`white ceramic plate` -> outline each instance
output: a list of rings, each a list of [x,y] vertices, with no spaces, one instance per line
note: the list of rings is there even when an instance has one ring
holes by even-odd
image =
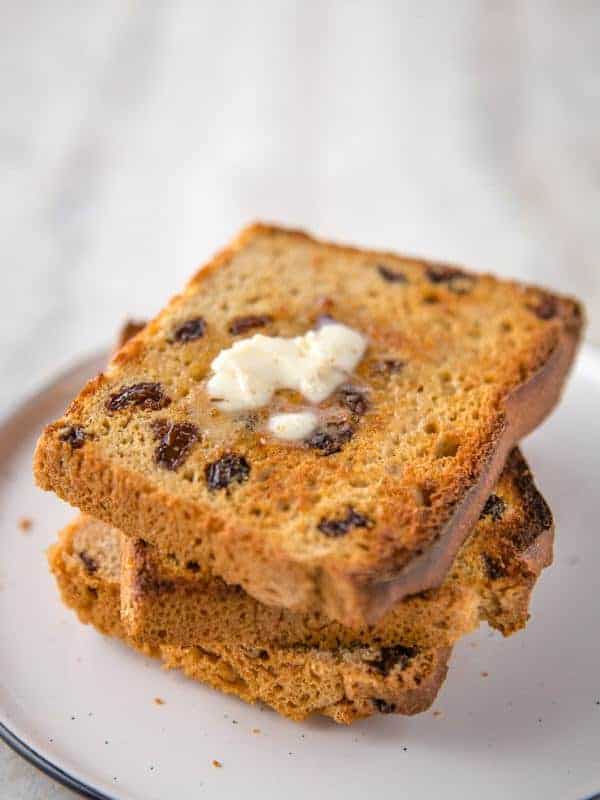
[[[432,711],[415,718],[376,717],[345,729],[323,719],[299,725],[193,683],[80,624],[60,603],[43,552],[74,511],[33,486],[30,463],[35,440],[44,422],[59,415],[87,376],[101,368],[104,358],[88,360],[18,409],[0,428],[0,719],[4,738],[36,764],[89,797],[147,800],[211,797],[262,800],[266,797],[383,798],[388,797],[501,800],[505,798],[588,799],[600,790],[600,646],[598,628],[600,598],[600,354],[588,346],[581,355],[562,404],[548,422],[525,442],[524,451],[555,514],[558,532],[554,566],[545,572],[534,595],[531,621],[527,630],[505,641],[485,628],[456,647],[447,681]],[[18,519],[31,516],[34,525],[26,535],[19,531]]]

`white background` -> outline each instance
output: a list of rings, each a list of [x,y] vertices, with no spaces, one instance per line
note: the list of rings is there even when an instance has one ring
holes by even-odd
[[[195,268],[245,223],[258,217],[305,228],[331,238],[444,259],[538,282],[579,295],[588,303],[590,339],[600,343],[600,6],[594,2],[494,2],[218,2],[37,2],[0,3],[0,376],[0,413],[79,355],[107,344],[124,317],[153,315]],[[4,798],[61,798],[65,795],[9,754],[0,754],[0,795]]]

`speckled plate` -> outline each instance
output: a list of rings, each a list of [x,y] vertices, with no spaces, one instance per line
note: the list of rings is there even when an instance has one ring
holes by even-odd
[[[534,595],[531,621],[526,631],[506,640],[484,628],[456,647],[447,681],[432,711],[415,718],[377,717],[344,729],[322,719],[299,725],[193,683],[79,624],[74,615],[61,605],[43,553],[74,511],[33,486],[30,463],[35,440],[43,424],[61,413],[82,382],[102,366],[104,356],[84,362],[16,410],[0,427],[0,734],[29,760],[87,797],[132,800],[274,797],[381,798],[389,797],[503,800],[508,797],[583,800],[600,791],[600,490],[600,354],[588,346],[581,355],[562,404],[548,422],[525,442],[524,450],[555,513],[558,533],[554,567],[545,572]],[[33,520],[29,532],[20,530],[19,521],[25,517]]]

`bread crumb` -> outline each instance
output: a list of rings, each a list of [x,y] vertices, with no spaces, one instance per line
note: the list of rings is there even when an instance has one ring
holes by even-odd
[[[164,705],[166,701],[163,698],[157,697],[154,698],[154,703],[157,705]]]
[[[213,767],[218,768],[222,768],[223,764],[219,761],[215,759],[213,759],[212,763]]]
[[[253,734],[260,734],[261,732],[262,731],[258,728],[253,728],[252,731]]]
[[[489,676],[489,673],[486,671],[482,671],[480,676],[485,678]]]
[[[25,516],[20,518],[18,522],[18,527],[21,533],[26,533],[30,531],[33,525],[33,520],[29,517]]]
[[[438,710],[437,710],[433,712],[433,717],[437,717],[436,718],[443,716],[443,712]]]

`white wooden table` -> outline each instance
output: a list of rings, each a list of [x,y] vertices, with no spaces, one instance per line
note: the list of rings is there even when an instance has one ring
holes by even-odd
[[[201,261],[246,221],[259,217],[308,228],[329,237],[453,260],[577,293],[589,304],[591,338],[600,344],[600,5],[589,2],[388,2],[357,4],[326,1],[198,4],[180,2],[140,3],[106,0],[102,3],[6,3],[1,22],[0,229],[0,413],[80,354],[107,344],[124,316],[153,314]],[[0,751],[0,796],[7,800],[70,797],[3,747]]]

